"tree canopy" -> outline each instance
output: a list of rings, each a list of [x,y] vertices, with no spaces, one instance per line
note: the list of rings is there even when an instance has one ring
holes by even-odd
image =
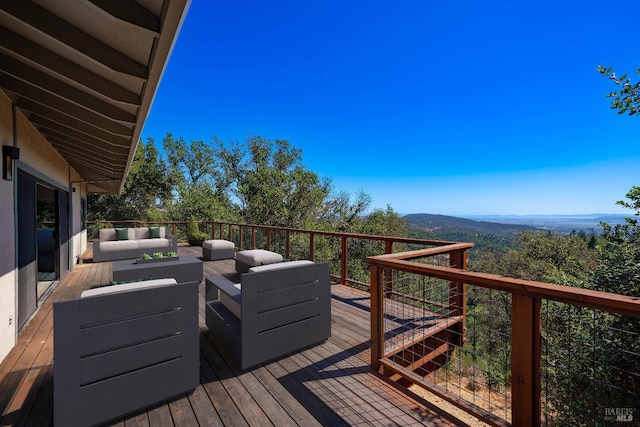
[[[347,193],[335,191],[330,179],[321,177],[303,164],[302,151],[283,139],[270,140],[260,136],[250,136],[243,143],[235,142],[225,143],[214,136],[209,142],[200,140],[187,142],[184,138],[167,133],[162,142],[163,154],[158,150],[153,139],[149,138],[146,143],[140,141],[124,189],[120,195],[89,194],[89,220],[189,221],[192,216],[203,221],[234,221],[253,224],[304,228],[327,229],[352,232],[384,232],[384,227],[380,227],[381,215],[389,220],[386,234],[405,234],[404,229],[394,217],[395,213],[389,206],[386,213],[374,212],[366,220],[371,201],[371,197],[361,191],[353,198]]]
[[[620,87],[619,90],[608,93],[607,96],[612,99],[611,104],[612,109],[618,110],[618,114],[627,114],[631,116],[637,114],[640,109],[640,81],[633,83],[626,73],[618,77],[611,67],[598,66],[597,69],[602,76],[608,78],[616,85]],[[640,69],[639,67],[636,73],[640,75]]]

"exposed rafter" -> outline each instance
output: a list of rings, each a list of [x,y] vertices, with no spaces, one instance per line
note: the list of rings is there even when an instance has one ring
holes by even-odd
[[[74,81],[104,96],[120,102],[131,104],[140,104],[141,97],[108,79],[100,76],[77,64],[5,28],[0,27],[0,39],[2,39],[2,44],[11,50],[14,54],[18,55],[24,59],[56,73],[72,81]]]
[[[130,137],[134,134],[131,126],[125,126],[118,122],[111,120],[92,111],[84,108],[57,96],[19,80],[9,76],[2,76],[0,79],[0,86],[20,97],[40,104],[47,108],[57,111],[84,122],[97,128],[116,135],[126,136]],[[26,108],[22,102],[21,108]]]
[[[140,5],[132,1],[114,0],[88,0],[92,3],[114,17],[121,20],[153,32],[157,34],[160,32],[160,19],[152,13]]]
[[[43,0],[0,1],[0,88],[40,133],[81,176],[83,181],[93,183],[90,191],[117,192],[121,190],[135,153],[137,142],[174,42],[191,0]]]
[[[0,9],[55,40],[113,70],[145,80],[149,77],[147,67],[137,62],[90,35],[82,31],[36,4],[30,1],[1,1]]]
[[[85,141],[89,144],[99,147],[104,147],[104,149],[116,153],[129,152],[129,147],[125,144],[113,144],[103,140],[82,132],[75,128],[63,124],[45,117],[34,113],[29,116],[29,120],[37,127],[40,127],[52,130],[80,141]]]
[[[135,123],[136,116],[128,112],[105,101],[105,100],[81,90],[34,68],[5,55],[0,54],[0,71],[5,74],[29,83],[29,84],[47,91],[60,97],[82,106],[99,114],[116,121],[131,123]]]

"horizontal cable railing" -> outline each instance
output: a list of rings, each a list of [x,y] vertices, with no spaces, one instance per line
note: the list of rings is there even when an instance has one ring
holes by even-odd
[[[602,425],[608,421],[631,419],[640,406],[640,298],[466,271],[464,251],[447,245],[429,250],[370,257],[372,322],[372,368],[409,385],[417,385],[491,425]],[[416,301],[434,301],[427,305]]]

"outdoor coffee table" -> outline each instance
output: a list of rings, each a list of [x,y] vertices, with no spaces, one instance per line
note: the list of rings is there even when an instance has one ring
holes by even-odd
[[[197,258],[191,255],[180,255],[179,259],[137,264],[135,259],[116,261],[112,263],[113,280],[117,282],[122,282],[139,280],[144,279],[151,279],[174,278],[178,283],[195,282],[200,282],[203,278],[203,262]]]

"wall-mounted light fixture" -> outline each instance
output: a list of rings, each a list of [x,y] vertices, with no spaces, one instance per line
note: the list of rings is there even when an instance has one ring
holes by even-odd
[[[13,177],[13,160],[19,159],[19,148],[14,146],[2,145],[3,169],[3,179],[11,181]]]

